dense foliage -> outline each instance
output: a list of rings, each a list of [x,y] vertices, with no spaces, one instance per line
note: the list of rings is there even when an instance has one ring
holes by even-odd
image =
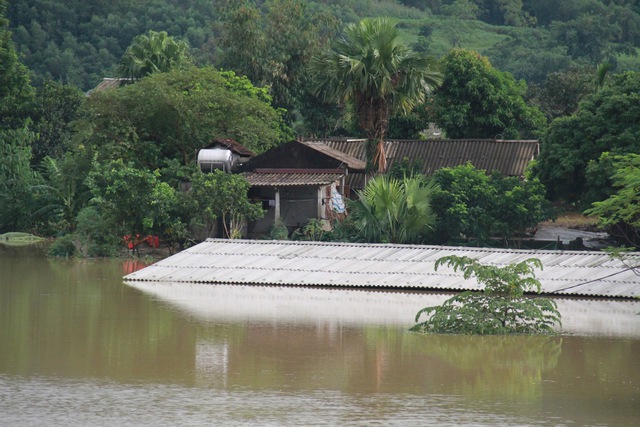
[[[579,109],[572,116],[557,118],[551,123],[541,146],[541,151],[537,164],[536,171],[541,180],[545,184],[552,199],[561,198],[571,202],[580,202],[588,206],[591,202],[604,199],[611,193],[611,183],[608,178],[612,175],[608,162],[600,160],[602,153],[609,152],[613,155],[621,155],[640,152],[640,93],[640,72],[627,72],[620,74],[610,75],[602,88],[585,97],[579,104]]]
[[[471,243],[487,245],[494,238],[498,238],[504,243],[509,244],[509,239],[519,235],[524,235],[527,231],[536,227],[538,223],[551,218],[553,214],[549,203],[545,198],[545,189],[538,179],[532,178],[524,180],[514,177],[507,177],[495,172],[490,175],[468,164],[463,166],[439,169],[432,178],[439,188],[433,196],[433,205],[438,218],[435,228],[434,237],[435,242],[440,244],[466,241]]]
[[[232,69],[241,74],[246,74],[257,84],[272,84],[276,101],[286,100],[288,82],[294,92],[299,90],[300,65],[313,50],[313,45],[322,42],[337,22],[355,22],[364,17],[389,16],[406,21],[405,30],[430,53],[439,57],[453,47],[464,47],[488,56],[493,64],[520,79],[540,83],[548,73],[560,71],[573,64],[592,64],[606,60],[613,63],[621,70],[636,68],[635,50],[640,44],[640,10],[633,0],[606,1],[602,0],[427,0],[322,0],[230,0],[218,2],[195,0],[155,0],[146,2],[116,1],[85,2],[77,0],[23,0],[9,3],[8,16],[15,40],[27,66],[34,71],[38,84],[48,78],[73,84],[85,90],[95,86],[103,77],[113,76],[118,62],[134,38],[151,30],[163,31],[189,44],[195,59],[202,65],[230,66],[229,58],[252,65],[257,73],[251,74],[237,62]],[[246,47],[228,52],[229,43]]]
[[[247,197],[249,189],[249,183],[241,175],[231,174],[217,170],[212,173],[205,174],[198,171],[193,174],[190,180],[192,188],[188,195],[190,212],[192,212],[192,223],[204,228],[211,227],[219,219],[224,231],[224,236],[228,238],[240,238],[245,221],[252,221],[263,217],[263,212],[260,204],[250,202]]]
[[[164,72],[187,67],[192,64],[188,45],[185,41],[176,40],[164,31],[158,32],[151,30],[148,33],[139,35],[134,38],[131,44],[126,50],[119,64],[118,71],[121,76],[132,80],[136,80],[154,73]]]
[[[5,0],[0,0],[0,130],[15,128],[20,127],[24,122],[27,117],[27,110],[33,98],[33,89],[30,84],[28,69],[20,62],[14,46],[11,33],[9,30],[9,23],[5,17],[5,13],[6,5]]]
[[[86,131],[81,142],[98,154],[98,160],[119,159],[135,162],[137,166],[153,169],[166,167],[168,160],[175,159],[185,165],[194,161],[195,151],[206,146],[215,138],[229,138],[241,141],[244,146],[258,153],[275,146],[288,137],[280,113],[270,106],[270,97],[265,91],[254,87],[245,78],[237,77],[231,72],[220,72],[210,68],[192,68],[188,70],[155,74],[118,90],[109,90],[93,94],[86,102],[86,119],[79,123]]]
[[[537,108],[526,105],[524,98],[526,91],[526,84],[522,81],[518,82],[508,73],[500,71],[492,67],[487,58],[468,50],[454,49],[441,60],[444,79],[442,84],[433,94],[428,104],[432,118],[436,125],[443,130],[448,138],[485,138],[508,139],[530,139],[537,136],[542,130],[545,123],[543,115]]]
[[[449,256],[438,259],[435,265],[436,270],[443,265],[453,267],[454,272],[461,271],[466,280],[473,278],[484,288],[480,291],[465,291],[445,301],[442,305],[422,308],[415,316],[416,324],[410,330],[417,332],[465,334],[549,334],[554,332],[554,326],[560,323],[561,317],[555,302],[551,299],[525,296],[525,292],[540,292],[541,284],[535,277],[534,268],[542,269],[542,263],[534,258],[501,267],[482,264],[478,260],[460,256]],[[423,315],[428,319],[418,322]]]
[[[625,245],[640,248],[640,154],[625,154],[627,155],[614,157],[614,164],[615,171],[612,178],[615,193],[605,200],[594,202],[592,207],[585,212],[590,215],[597,216],[603,226],[607,227],[612,235],[618,239]]]
[[[383,141],[387,133],[390,114],[400,111],[407,114],[416,104],[421,103],[429,92],[440,84],[440,73],[435,70],[435,62],[429,57],[412,51],[408,44],[402,39],[396,23],[384,18],[364,20],[347,26],[342,36],[332,41],[330,50],[314,60],[311,64],[311,71],[315,80],[313,88],[314,93],[326,101],[351,104],[354,109],[359,127],[365,134],[369,142],[369,147],[367,158],[369,169],[373,166],[379,171],[386,171],[386,159]]]
[[[422,242],[432,229],[436,219],[432,206],[431,200],[436,187],[422,176],[418,175],[405,177],[399,180],[385,175],[380,175],[369,181],[364,189],[358,193],[358,199],[349,202],[348,207],[350,211],[349,221],[355,230],[357,240],[368,242],[397,243],[417,243]]]

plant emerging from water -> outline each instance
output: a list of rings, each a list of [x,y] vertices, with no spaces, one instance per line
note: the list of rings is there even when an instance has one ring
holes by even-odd
[[[445,301],[442,305],[426,307],[417,312],[415,319],[416,325],[412,326],[411,331],[433,333],[474,334],[494,335],[499,334],[550,334],[554,332],[554,325],[561,323],[561,316],[553,299],[525,296],[524,293],[534,291],[540,294],[541,288],[540,282],[535,277],[534,268],[543,268],[540,260],[532,258],[502,267],[481,264],[478,260],[467,257],[448,256],[436,260],[435,269],[444,264],[453,267],[454,271],[461,271],[466,279],[474,278],[485,287],[480,291],[469,291],[463,292]],[[429,316],[427,320],[418,322],[423,315]]]

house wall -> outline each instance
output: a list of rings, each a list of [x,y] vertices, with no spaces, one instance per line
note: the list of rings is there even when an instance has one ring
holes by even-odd
[[[318,196],[319,194],[317,186],[292,186],[279,188],[280,196],[280,216],[289,230],[290,233],[296,229],[304,226],[311,218],[318,218]],[[248,234],[253,237],[269,234],[275,220],[275,202],[276,196],[274,187],[253,187],[249,193],[249,198],[253,201],[261,201],[265,214],[263,218],[249,224],[248,229]]]

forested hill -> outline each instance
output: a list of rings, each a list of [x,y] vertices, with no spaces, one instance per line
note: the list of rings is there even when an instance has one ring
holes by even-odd
[[[315,1],[295,0],[92,0],[22,0],[9,2],[7,14],[15,43],[24,64],[34,73],[33,82],[38,85],[48,78],[75,85],[84,90],[94,87],[104,76],[113,76],[118,62],[134,37],[150,30],[165,31],[171,36],[187,41],[198,63],[224,66],[225,47],[235,24],[252,23],[244,28],[250,32],[239,35],[248,38],[237,43],[259,40],[269,34],[288,33],[289,37],[314,37],[308,24],[320,20],[335,28],[366,16],[389,16],[398,18],[417,50],[439,57],[455,46],[475,50],[489,58],[494,66],[530,83],[542,82],[549,73],[564,70],[574,65],[595,67],[598,63],[611,62],[614,71],[636,69],[639,63],[637,52],[640,45],[640,7],[635,0],[326,0]],[[251,10],[264,14],[290,13],[296,9],[298,22],[278,28],[279,19],[264,19],[251,14]],[[234,14],[244,2],[252,6],[246,15]],[[321,31],[323,27],[314,25],[313,30]]]

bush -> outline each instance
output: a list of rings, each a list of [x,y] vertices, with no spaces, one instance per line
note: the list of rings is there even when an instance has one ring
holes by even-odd
[[[496,172],[489,176],[482,170],[477,169],[470,164],[451,168],[444,168],[436,171],[433,178],[440,188],[434,195],[432,202],[438,217],[435,229],[435,243],[442,244],[454,242],[465,239],[486,245],[493,237],[507,241],[515,236],[524,234],[529,229],[535,228],[539,223],[553,217],[553,212],[550,204],[545,198],[545,188],[537,178],[524,180],[514,177],[506,177]]]
[[[48,253],[50,256],[59,257],[69,257],[73,256],[77,253],[77,249],[74,243],[72,234],[67,234],[55,239],[55,240],[50,247]]]
[[[452,266],[455,271],[462,270],[465,279],[475,277],[479,283],[485,285],[484,289],[478,292],[472,291],[463,292],[445,301],[442,305],[423,308],[415,316],[416,324],[410,329],[417,332],[467,334],[549,334],[554,332],[553,326],[560,322],[561,316],[554,301],[546,298],[531,298],[523,296],[526,291],[534,291],[540,294],[541,286],[534,274],[534,267],[542,268],[541,261],[533,258],[503,267],[484,265],[473,259],[467,257],[450,256],[441,258],[436,262],[435,269],[444,264]],[[430,316],[426,321],[417,323],[422,315]]]
[[[284,222],[278,217],[274,222],[270,231],[270,238],[274,240],[287,240],[289,236],[288,230]]]
[[[106,257],[115,255],[119,251],[121,243],[117,236],[113,236],[113,234],[104,218],[100,214],[98,210],[95,206],[90,206],[81,210],[77,217],[77,229],[74,236],[79,249],[82,255],[90,257]]]

